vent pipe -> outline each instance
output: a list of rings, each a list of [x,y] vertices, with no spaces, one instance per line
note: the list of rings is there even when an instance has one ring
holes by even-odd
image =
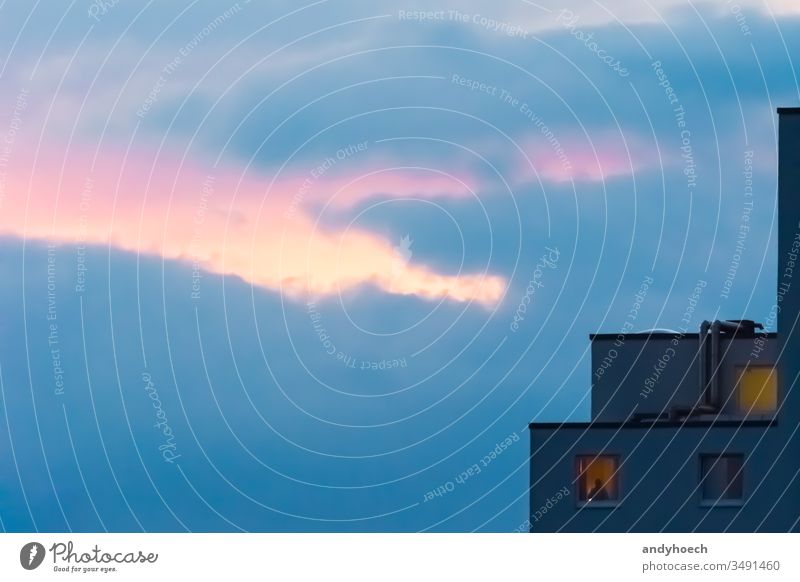
[[[709,378],[708,372],[707,349],[706,342],[711,323],[704,320],[701,324],[700,328],[698,346],[699,372],[699,384],[700,392],[706,405],[710,405],[708,382]]]

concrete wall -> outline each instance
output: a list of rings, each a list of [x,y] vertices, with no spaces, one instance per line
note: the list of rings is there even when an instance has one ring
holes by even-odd
[[[798,499],[784,495],[797,467],[797,459],[772,464],[785,441],[779,429],[752,425],[739,427],[725,426],[661,427],[595,428],[588,430],[579,424],[560,428],[534,428],[531,432],[531,531],[548,532],[636,531],[655,532],[787,531],[792,527],[800,506]],[[739,507],[707,507],[701,505],[699,483],[700,453],[741,453],[745,454],[744,477],[744,503]],[[600,453],[620,454],[620,504],[614,508],[578,507],[575,483],[575,455]],[[566,485],[571,493],[550,506],[544,513],[536,513]]]
[[[654,413],[666,411],[671,404],[690,404],[698,399],[698,383],[697,338],[689,336],[679,339],[675,336],[658,335],[628,335],[621,339],[615,337],[595,336],[592,342],[592,418],[596,420],[625,421],[633,412]]]
[[[784,379],[781,395],[784,399],[779,414],[780,426],[786,440],[785,459],[800,464],[800,435],[797,428],[800,423],[800,383],[797,378],[800,373],[800,265],[797,253],[797,238],[800,234],[800,109],[783,110],[779,115],[779,204],[778,277],[778,321],[780,364],[779,368]],[[787,495],[800,500],[800,481],[796,478]],[[795,526],[795,531],[800,531],[800,526]]]
[[[593,336],[592,345],[592,419],[599,421],[624,421],[634,413],[654,413],[667,412],[672,405],[694,405],[700,398],[700,384],[697,334],[678,335],[662,334],[635,334],[624,336]],[[753,338],[742,338],[723,340],[720,347],[722,362],[719,370],[720,380],[720,398],[723,414],[739,416],[737,399],[734,389],[738,376],[737,367],[746,364],[749,360],[759,364],[775,363],[778,346],[774,334],[760,336],[757,344]],[[710,359],[710,338],[707,347]],[[756,346],[760,350],[753,356]]]

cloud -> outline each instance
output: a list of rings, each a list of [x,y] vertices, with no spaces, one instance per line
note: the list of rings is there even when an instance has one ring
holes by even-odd
[[[550,138],[540,139],[527,139],[523,142],[522,147],[530,161],[523,161],[517,170],[519,183],[535,182],[540,179],[557,183],[573,181],[594,182],[603,182],[615,177],[632,175],[637,172],[658,166],[659,161],[655,153],[635,135],[616,136],[602,133],[581,140],[570,136],[562,137],[563,142],[550,132]]]
[[[393,514],[458,473],[527,421],[588,417],[586,332],[620,330],[645,274],[656,278],[636,327],[677,327],[698,277],[709,280],[701,311],[763,320],[774,301],[774,106],[796,104],[796,17],[772,22],[767,8],[797,11],[795,1],[739,0],[752,36],[744,36],[732,4],[666,0],[650,3],[544,2],[449,0],[439,6],[528,28],[537,38],[512,37],[477,22],[399,22],[396,5],[325,2],[248,36],[298,5],[283,1],[249,5],[209,36],[171,73],[144,120],[136,115],[167,65],[223,9],[200,3],[172,22],[187,3],[154,4],[139,17],[143,2],[120,2],[95,26],[80,5],[67,14],[40,3],[6,2],[0,10],[0,45],[9,50],[0,98],[0,140],[4,140],[20,87],[31,89],[17,141],[0,166],[0,233],[16,237],[0,246],[0,303],[8,316],[0,331],[6,409],[13,431],[0,431],[0,449],[19,445],[21,470],[3,458],[5,473],[20,472],[20,485],[0,490],[4,526],[16,530],[98,530],[84,489],[93,496],[109,530],[138,530],[120,495],[126,493],[146,529],[179,530],[153,486],[192,529],[228,529],[219,514],[248,529],[420,529],[449,516],[440,529],[476,529],[517,527],[526,517],[526,450],[514,450],[508,464],[436,502]],[[564,259],[537,293],[535,313],[503,344],[511,317],[474,310],[459,318],[465,300],[491,305],[509,284],[513,311],[545,244],[561,249]],[[58,321],[67,371],[69,434],[62,402],[53,398],[52,350],[40,330],[48,330],[47,250],[19,239],[58,241]],[[377,375],[325,353],[304,306],[269,293],[252,293],[240,279],[296,298],[326,296],[322,323],[340,351],[366,362],[407,355],[410,366]],[[743,150],[754,150],[759,196],[734,290],[723,303],[716,292],[731,264],[742,214]],[[159,380],[159,392],[180,437],[186,480],[161,461],[151,405],[138,380],[144,367]],[[676,115],[650,65],[659,59],[686,109],[699,171],[697,191],[688,192]],[[566,168],[538,127],[499,97],[452,83],[454,73],[509,91],[544,118],[569,158]],[[556,20],[561,7],[580,15],[579,25],[631,71],[621,78]],[[387,145],[312,175],[340,147],[367,139]],[[89,250],[86,294],[71,293],[77,244],[113,245]],[[384,514],[379,520],[328,523],[276,514],[242,499],[231,483],[270,506],[302,516],[346,519]],[[202,299],[187,298],[195,263],[202,268]],[[395,203],[407,196],[436,202],[436,212]],[[398,478],[397,485],[343,491],[329,486],[364,486]],[[442,227],[438,205],[454,216],[453,235]],[[540,188],[521,153],[528,154],[544,183]],[[463,145],[484,156],[489,164],[456,150]],[[61,520],[54,493],[60,495],[70,523]],[[197,493],[211,501],[218,515],[201,508]],[[51,468],[57,492],[40,479]],[[340,303],[336,294],[367,286]],[[482,274],[488,264],[509,278]],[[389,18],[342,24],[381,13]],[[426,301],[452,299],[436,310]],[[207,271],[237,276],[225,282]],[[429,9],[421,0],[403,7]],[[347,461],[345,455],[381,455]],[[42,136],[37,160],[31,147]],[[25,516],[29,501],[37,522]]]
[[[329,199],[334,206],[347,207],[372,197],[463,196],[470,190],[465,181],[447,179],[441,174],[411,169],[398,169],[343,176],[328,183],[321,174],[286,176],[274,181],[250,174],[238,175],[232,167],[209,173],[200,166],[164,156],[157,160],[138,153],[125,156],[109,147],[99,157],[92,172],[92,156],[74,149],[62,160],[51,149],[35,165],[29,156],[19,151],[14,160],[17,171],[7,175],[0,233],[33,239],[100,245],[189,262],[199,269],[237,276],[258,286],[282,291],[295,298],[343,293],[365,284],[374,286],[387,293],[492,305],[502,297],[505,287],[504,278],[484,273],[442,273],[411,260],[398,265],[395,245],[373,233],[355,227],[339,229],[320,225],[312,213]],[[26,178],[26,168],[34,168]]]
[[[721,3],[709,0],[690,3],[685,0],[660,0],[656,2],[642,2],[635,0],[620,0],[600,2],[592,0],[560,0],[556,2],[551,0],[529,3],[522,1],[504,5],[511,6],[505,10],[506,18],[518,22],[524,22],[529,30],[542,31],[560,27],[557,18],[562,11],[567,11],[579,17],[582,25],[601,27],[610,24],[623,23],[627,25],[654,24],[670,23],[673,19],[676,10],[689,10],[693,8],[702,12],[713,11],[719,16],[733,16],[745,11],[767,15],[779,16],[800,14],[800,6],[792,0],[743,0]]]

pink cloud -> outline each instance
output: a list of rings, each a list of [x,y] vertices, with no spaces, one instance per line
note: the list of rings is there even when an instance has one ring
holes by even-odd
[[[67,243],[111,245],[117,248],[194,263],[214,273],[234,275],[259,286],[282,291],[292,297],[335,294],[368,283],[388,293],[493,305],[502,297],[506,286],[502,277],[480,274],[445,274],[411,261],[398,263],[397,249],[390,242],[371,232],[352,228],[341,232],[319,228],[314,215],[325,202],[344,208],[374,197],[472,196],[468,182],[426,170],[402,169],[319,177],[304,191],[305,175],[286,176],[271,185],[268,179],[250,174],[243,177],[230,169],[209,174],[197,164],[180,165],[180,160],[141,152],[126,157],[105,147],[92,170],[90,154],[73,149],[60,157],[52,147],[34,163],[31,153],[16,151],[6,178],[0,218],[0,234]]]
[[[518,182],[531,182],[540,179],[544,181],[557,182],[579,181],[600,182],[616,177],[629,175],[658,163],[657,157],[651,148],[641,143],[641,140],[627,136],[609,135],[590,136],[592,139],[554,136],[550,139],[538,135],[534,138],[523,140],[521,146],[531,162],[523,160],[517,169]]]
[[[333,208],[350,208],[369,200],[407,198],[442,199],[468,199],[476,197],[480,188],[479,180],[464,168],[448,172],[435,167],[399,166],[389,159],[370,156],[364,152],[356,162],[350,160],[342,161],[334,157],[329,157],[310,167],[303,167],[285,172],[276,182],[271,195],[278,197],[290,194],[296,205],[304,204],[318,209],[326,205]]]

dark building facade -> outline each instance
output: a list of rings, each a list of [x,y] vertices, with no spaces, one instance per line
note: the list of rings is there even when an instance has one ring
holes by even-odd
[[[530,424],[530,530],[539,532],[636,531],[713,532],[800,531],[800,389],[800,320],[800,108],[779,108],[779,247],[777,292],[773,314],[777,323],[777,333],[766,333],[753,321],[702,322],[698,333],[652,332],[641,334],[599,334],[590,336],[592,357],[591,422]]]

